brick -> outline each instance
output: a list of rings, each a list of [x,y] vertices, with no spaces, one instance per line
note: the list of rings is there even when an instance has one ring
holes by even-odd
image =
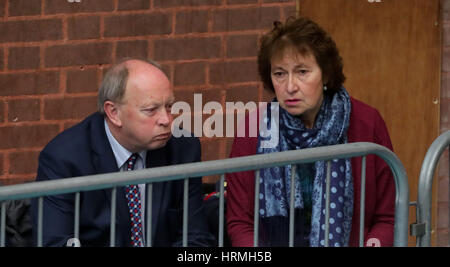
[[[196,85],[200,85],[205,84],[206,72],[206,64],[203,62],[195,62],[193,63],[188,63],[178,64],[175,66],[174,79],[174,86]]]
[[[136,14],[105,17],[105,24],[104,37],[115,37],[138,36],[154,35],[163,34],[170,34],[172,30],[172,20],[170,14],[158,13],[153,13],[149,14]]]
[[[237,61],[235,62],[228,62],[214,63],[210,65],[210,84],[218,84],[233,83],[258,81],[257,70],[257,66],[255,61]]]
[[[295,0],[263,0],[263,3],[290,3],[288,2],[292,3],[295,3]]]
[[[223,90],[217,89],[210,89],[206,90],[196,89],[194,90],[174,90],[174,92],[175,98],[177,102],[180,101],[186,102],[190,105],[191,112],[194,112],[194,94],[201,94],[202,100],[202,110],[204,105],[207,102],[216,101],[220,103],[222,102],[221,99],[221,91]]]
[[[2,153],[0,153],[0,176],[3,175],[4,167],[3,169],[4,161],[4,157]],[[3,185],[0,179],[0,186]]]
[[[116,52],[116,59],[121,59],[126,57],[137,58],[143,58],[143,59],[147,58],[148,54],[148,42],[145,40],[138,40],[134,41],[121,41],[117,43]]]
[[[4,62],[3,57],[4,59],[3,52],[3,48],[0,48],[0,71],[3,70],[4,64]]]
[[[218,10],[213,13],[213,31],[217,32],[220,31],[237,31],[246,30],[265,29],[270,28],[274,21],[280,19],[280,7],[263,7],[261,8],[250,8],[228,9]]]
[[[440,2],[441,6],[441,10],[442,16],[443,21],[450,19],[450,1],[448,0],[441,0]]]
[[[449,168],[448,170],[448,165],[447,163],[446,177],[439,177],[438,182],[437,180],[438,186],[438,202],[448,202],[449,200],[449,181],[448,174]],[[448,162],[448,157],[446,159]]]
[[[122,11],[123,10],[142,10],[149,9],[150,7],[150,1],[146,0],[119,0],[118,5],[118,10]]]
[[[445,99],[447,100],[442,100],[440,106],[440,113],[441,117],[440,120],[441,128],[444,127],[449,127],[450,125],[450,98],[449,100]]]
[[[97,110],[97,96],[90,96],[88,97],[77,97],[65,98],[45,99],[44,104],[44,118],[48,120],[76,119],[84,118]]]
[[[440,1],[441,5],[441,10],[444,11],[450,12],[450,0],[442,0]]]
[[[240,86],[228,88],[226,91],[226,102],[242,102],[245,104],[251,102],[259,103],[259,96],[258,87],[259,86],[255,85],[253,86]]]
[[[448,228],[446,229],[438,229],[437,231],[436,246],[439,247],[448,247],[449,245],[449,230]],[[443,214],[442,216],[444,216]]]
[[[23,69],[35,69],[39,67],[40,61],[40,47],[13,47],[9,49],[8,64],[8,69],[12,70]]]
[[[0,0],[0,17],[2,17],[5,15],[5,11],[6,1],[8,0]]]
[[[0,101],[0,123],[4,122],[4,107],[5,105],[3,101]]]
[[[441,180],[448,180],[449,170],[449,152],[450,151],[446,150],[444,151],[443,151],[439,159],[437,171],[438,173],[438,181],[440,184]],[[439,190],[441,190],[443,188],[439,186]],[[439,201],[443,201],[445,200],[441,200]]]
[[[440,97],[443,98],[450,98],[450,73],[448,72],[442,72],[441,75],[441,93]]]
[[[81,70],[71,70],[67,72],[66,87],[67,93],[72,93],[97,92],[99,87],[97,72],[97,69],[85,69]]]
[[[71,3],[65,0],[64,1],[58,0],[45,0],[45,14],[73,13],[94,12],[109,12],[114,10],[114,0],[83,0],[79,3],[75,2]]]
[[[94,16],[85,16],[81,17],[74,17],[68,19],[68,37],[70,40],[87,39],[96,39],[100,37],[100,17]]]
[[[227,41],[227,58],[246,57],[257,57],[258,39],[258,35],[235,35],[233,36],[228,36]]]
[[[450,47],[443,47],[442,52],[443,50],[442,57],[442,71],[445,72],[450,72]]]
[[[0,143],[0,149],[4,149],[34,147],[38,147],[43,146],[49,142],[59,131],[59,126],[55,124],[51,124],[47,125],[36,125],[8,126],[0,127],[0,140],[3,140]]]
[[[40,99],[20,99],[18,100],[12,100],[8,101],[8,120],[11,122],[35,121],[37,121],[40,119]]]
[[[12,185],[26,183],[30,182],[35,181],[35,175],[29,176],[31,175],[24,175],[24,176],[9,178],[11,177],[4,178],[0,178],[0,185]]]
[[[262,91],[261,101],[264,102],[271,102],[275,96],[275,93],[273,91],[269,91],[268,89],[263,88]]]
[[[63,126],[64,130],[68,129],[82,121],[82,119],[77,119],[79,120],[72,120],[68,122],[65,122]]]
[[[282,8],[284,14],[284,18],[292,17],[296,17],[296,6],[287,6]]]
[[[161,64],[162,69],[163,71],[169,79],[171,81],[173,81],[173,77],[172,66],[169,64]]]
[[[59,73],[54,71],[44,71],[40,72],[26,73],[4,74],[0,74],[0,88],[2,88],[0,91],[0,96],[7,96],[30,95],[38,95],[49,94],[58,92],[59,86]]]
[[[442,46],[449,46],[450,44],[450,24],[448,23],[444,23],[442,26]]]
[[[9,16],[22,16],[37,15],[41,14],[41,0],[9,0]]]
[[[13,152],[9,154],[9,163],[10,161],[9,172],[11,174],[27,174],[36,173],[38,167],[38,163],[39,151],[23,151],[19,152]]]
[[[46,48],[45,53],[45,63],[46,67],[59,67],[79,65],[83,65],[106,64],[112,62],[112,45],[109,43],[99,43],[94,43],[85,44],[69,45],[59,45]]]
[[[13,42],[30,42],[37,41],[54,40],[58,40],[62,38],[62,23],[60,19],[43,19],[41,20],[35,20],[13,21],[6,21],[0,22],[0,32],[2,33],[0,36],[0,43]]]
[[[175,32],[176,34],[193,33],[200,33],[207,32],[208,30],[209,15],[207,10],[195,10],[193,11],[184,11],[177,13],[176,18],[176,25]]]
[[[259,99],[258,86],[257,85],[253,86],[240,86],[228,88],[226,92],[225,102],[231,102],[235,108],[226,110],[227,113],[226,116],[232,115],[234,124],[233,126],[227,125],[227,128],[231,130],[232,129],[235,136],[239,128],[237,127],[242,127],[242,120],[244,115],[250,111],[251,112],[258,108]],[[239,105],[236,105],[237,102],[242,102],[244,106],[242,110]]]
[[[202,145],[202,161],[204,161],[215,160],[225,158],[219,154],[222,154],[220,153],[219,153],[222,147],[224,147],[224,140],[218,139],[202,139],[201,143]]]
[[[437,228],[447,228],[449,225],[449,218],[448,214],[449,208],[449,203],[447,202],[445,203],[441,202],[439,203],[438,204],[438,214],[441,216],[438,216],[437,221]],[[447,216],[444,216],[445,215]]]
[[[205,59],[216,58],[220,57],[221,53],[221,42],[220,37],[204,37],[200,38],[185,38],[163,39],[154,41],[154,56],[156,60],[172,60],[195,59]]]
[[[201,100],[202,103],[197,103],[198,107],[203,110],[205,103],[214,101],[221,103],[222,107],[221,94],[222,94],[220,89],[215,89],[205,90],[195,89],[193,90],[175,90],[174,93],[176,102],[186,102],[189,106],[190,110],[184,110],[179,112],[182,113],[185,111],[191,113],[191,125],[189,126],[183,125],[183,128],[187,130],[190,128],[190,131],[194,133],[194,129],[195,125],[194,124],[195,116],[202,116],[202,126],[205,120],[211,116],[210,114],[201,114],[195,113],[195,108],[196,108],[194,100],[194,94],[200,94]],[[174,114],[176,117],[182,114]],[[201,136],[205,135],[204,134],[202,129]]]
[[[221,5],[222,0],[154,0],[154,7],[161,8],[175,7],[190,6],[216,6]]]
[[[227,4],[229,5],[240,4],[251,4],[258,3],[258,0],[227,0]]]

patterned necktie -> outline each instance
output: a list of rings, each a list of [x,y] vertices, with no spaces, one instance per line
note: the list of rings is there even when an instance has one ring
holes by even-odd
[[[139,190],[138,185],[129,185],[125,187],[126,193],[126,199],[127,197],[131,221],[131,245],[134,247],[143,247],[143,238],[141,216],[141,205],[140,194]],[[137,153],[133,153],[129,158],[126,163],[126,170],[129,171],[134,169],[134,166],[139,155]]]

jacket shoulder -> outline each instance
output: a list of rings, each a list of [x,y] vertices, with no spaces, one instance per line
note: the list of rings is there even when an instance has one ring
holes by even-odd
[[[392,149],[392,147],[387,127],[384,120],[378,110],[371,106],[361,101],[354,98],[351,98],[352,107],[350,119],[350,124],[349,128],[348,133],[349,142],[372,142],[384,145]]]
[[[71,155],[80,153],[83,149],[89,147],[90,133],[92,126],[92,122],[97,121],[102,118],[100,114],[95,113],[86,118],[82,121],[67,129],[63,131],[53,138],[44,148],[42,152],[46,153],[50,153],[59,158],[64,158]]]

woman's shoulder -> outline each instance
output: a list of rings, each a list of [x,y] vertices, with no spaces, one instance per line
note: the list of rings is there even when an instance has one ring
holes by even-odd
[[[351,109],[350,124],[348,134],[349,141],[354,142],[365,141],[374,142],[378,143],[384,140],[378,140],[381,139],[389,138],[388,131],[385,122],[380,113],[377,109],[355,98],[351,97],[352,111]]]
[[[375,108],[355,98],[351,97],[351,123],[362,123],[366,125],[366,126],[371,125],[373,125],[379,121],[384,121],[379,111]]]

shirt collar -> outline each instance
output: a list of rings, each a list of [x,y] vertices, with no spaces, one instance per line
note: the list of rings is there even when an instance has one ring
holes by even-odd
[[[105,119],[104,121],[105,129],[107,137],[113,151],[116,160],[117,166],[120,169],[122,166],[129,158],[133,153],[128,150],[121,145],[114,137],[111,132],[107,123]],[[147,151],[146,152],[145,150],[138,153],[143,160],[144,158],[145,160]]]

